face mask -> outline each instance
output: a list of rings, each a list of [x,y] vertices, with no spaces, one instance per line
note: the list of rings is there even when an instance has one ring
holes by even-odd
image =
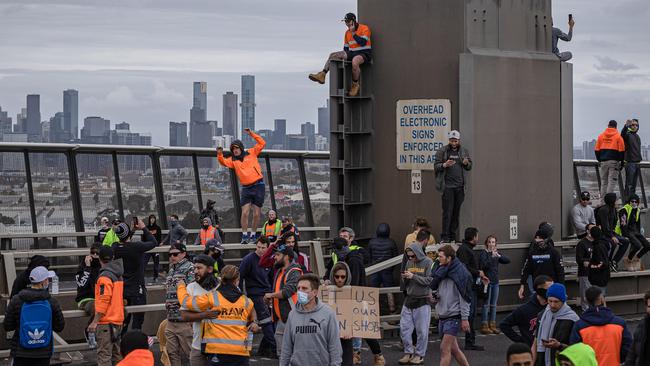
[[[170,220],[169,223],[171,226],[175,226],[178,222],[175,220]]]
[[[537,288],[536,290],[536,294],[545,299],[547,298],[546,293],[547,295],[547,289],[541,288]]]
[[[631,205],[633,209],[634,209],[638,208],[638,204],[636,203],[632,203]]]
[[[202,225],[203,230],[204,229],[208,229],[209,225]]]
[[[303,305],[307,305],[305,304],[309,303],[309,296],[306,292],[298,291],[297,292],[297,303]]]

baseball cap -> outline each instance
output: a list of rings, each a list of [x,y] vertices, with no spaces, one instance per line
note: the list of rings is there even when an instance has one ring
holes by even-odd
[[[56,275],[54,271],[49,271],[46,267],[42,266],[37,266],[39,267],[36,267],[30,272],[29,279],[32,284],[36,284],[42,282],[46,279],[54,277]]]
[[[581,194],[580,199],[583,201],[589,201],[591,199],[590,194],[588,191],[583,191]]]
[[[355,14],[350,12],[351,13],[347,13],[342,21],[356,21],[356,16]]]
[[[169,250],[170,252],[175,249],[175,250],[179,250],[181,252],[187,252],[186,245],[182,243],[174,243],[170,245],[170,249]]]
[[[213,267],[215,262],[215,261],[211,256],[204,254],[200,254],[194,258],[194,263],[200,263],[205,265],[208,267]]]
[[[288,246],[284,245],[277,246],[279,247],[274,248],[274,253],[281,253],[285,255],[288,255],[292,260],[294,257],[294,252],[292,248]]]
[[[218,240],[214,239],[211,239],[206,242],[205,249],[206,254],[210,250],[214,251],[218,251],[222,253],[226,250],[224,248],[222,245]]]
[[[449,132],[448,137],[450,139],[460,139],[460,132],[456,130],[453,130]]]
[[[114,255],[114,253],[112,247],[103,245],[99,250],[98,255],[99,255],[99,259],[105,261],[109,261],[113,259]]]

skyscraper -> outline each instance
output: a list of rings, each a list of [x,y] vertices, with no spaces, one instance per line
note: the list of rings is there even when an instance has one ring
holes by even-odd
[[[28,142],[37,142],[40,140],[41,132],[41,125],[40,102],[40,95],[34,94],[32,95],[27,95],[26,101],[27,107],[27,111],[25,131],[28,135]]]
[[[245,144],[254,142],[249,136],[243,132],[247,127],[255,131],[255,75],[241,75],[241,87],[242,103],[240,104],[242,112],[242,121],[241,136]]]
[[[237,136],[238,124],[238,111],[237,105],[238,95],[230,91],[223,95],[223,135]]]
[[[94,116],[84,118],[84,126],[81,130],[81,137],[82,143],[99,144],[107,144],[111,141],[109,140],[110,124],[110,120],[104,119],[100,117]]]
[[[301,125],[301,135],[305,137],[307,142],[306,143],[306,149],[309,150],[315,150],[315,126],[312,122],[307,122]]]
[[[177,122],[169,121],[169,146],[180,146],[184,147],[188,146],[187,126],[187,122]]]
[[[68,139],[78,139],[78,91],[73,89],[63,90],[63,129],[64,133],[68,135]]]
[[[207,82],[193,82],[193,107],[191,113],[191,122],[194,121],[205,122],[207,119]]]
[[[318,108],[318,134],[329,139],[330,125],[329,100],[327,100],[326,105]]]
[[[0,108],[0,141],[2,135],[12,133],[12,118],[8,116],[8,112],[4,111],[3,112],[1,106]]]
[[[26,133],[27,115],[27,113],[26,108],[22,108],[20,113],[17,114],[16,119],[16,124],[14,128],[14,133]]]

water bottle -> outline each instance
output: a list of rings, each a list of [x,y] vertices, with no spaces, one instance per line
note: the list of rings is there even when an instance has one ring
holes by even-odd
[[[59,294],[59,279],[57,275],[56,274],[52,277],[51,282],[52,280],[51,287],[51,293],[55,295],[58,294]]]
[[[246,350],[250,352],[252,350],[253,346],[253,336],[254,336],[253,332],[249,331],[247,336],[246,343]]]
[[[90,349],[94,349],[97,347],[96,336],[95,332],[88,332],[87,335],[87,341]]]

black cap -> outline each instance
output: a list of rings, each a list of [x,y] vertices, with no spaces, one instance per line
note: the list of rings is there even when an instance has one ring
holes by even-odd
[[[114,253],[112,247],[104,245],[101,245],[103,246],[99,249],[98,256],[99,254],[99,259],[105,261],[109,261],[113,259],[114,255]]]
[[[215,262],[215,261],[211,256],[204,254],[200,254],[194,258],[194,263],[200,263],[205,265],[209,267],[213,267]]]
[[[581,194],[580,199],[583,201],[589,201],[591,199],[590,194],[588,191],[583,191]]]
[[[181,252],[187,252],[186,245],[182,243],[174,243],[170,245],[170,247],[169,251],[173,250],[175,249],[180,251]]]
[[[353,13],[347,13],[342,21],[355,21],[356,23],[356,15]]]
[[[288,246],[284,245],[280,245],[274,249],[274,253],[281,253],[285,255],[288,255],[292,260],[294,257],[294,252],[292,248]]]

